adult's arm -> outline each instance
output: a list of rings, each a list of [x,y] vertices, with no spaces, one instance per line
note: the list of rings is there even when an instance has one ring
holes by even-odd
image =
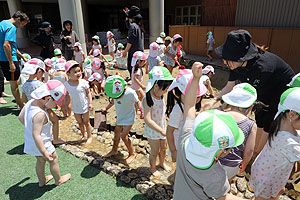
[[[17,55],[21,58],[26,62],[28,61],[18,49],[17,50]]]
[[[125,58],[126,57],[128,52],[132,46],[132,44],[131,43],[127,43],[125,50],[123,52],[123,58]]]
[[[5,40],[3,46],[6,57],[10,65],[10,72],[15,72],[16,68],[13,61],[12,57],[12,53],[11,44],[13,42]]]

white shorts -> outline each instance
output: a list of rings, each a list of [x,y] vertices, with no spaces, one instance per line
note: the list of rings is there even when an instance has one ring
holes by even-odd
[[[35,144],[35,143],[30,142],[28,143],[25,139],[24,149],[24,153],[34,156],[43,156],[41,152],[39,150]],[[52,143],[51,140],[47,140],[42,142],[44,142],[45,149],[48,150],[46,151],[52,154],[53,152],[54,154],[55,148]]]

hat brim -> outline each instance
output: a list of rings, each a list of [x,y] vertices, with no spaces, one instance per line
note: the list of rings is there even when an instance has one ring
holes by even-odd
[[[42,85],[36,89],[31,93],[31,97],[34,99],[40,99],[44,97],[49,96],[51,95],[48,89],[47,90],[47,86],[48,85],[44,84]]]
[[[31,75],[35,74],[38,68],[36,65],[29,64],[27,61],[24,65],[24,67],[21,72],[21,74],[26,74]]]
[[[253,105],[253,104],[257,99],[255,96],[251,97],[250,97],[248,93],[243,90],[236,89],[238,90],[233,90],[229,93],[226,94],[222,96],[222,100],[227,104],[235,107],[244,108],[248,108]]]
[[[224,44],[216,48],[215,49],[215,53],[223,59],[226,60],[238,62],[243,62],[249,60],[250,60],[256,56],[258,52],[258,50],[256,46],[253,42],[251,42],[250,47],[247,52],[243,57],[239,57],[233,56],[237,53],[235,52],[230,52],[228,49],[224,48]]]
[[[157,80],[151,79],[149,79],[147,83],[145,91],[146,93],[151,90],[154,85],[156,81]]]
[[[207,90],[206,86],[204,84],[199,81],[199,84],[197,93],[197,97],[199,97],[205,94],[206,94]],[[183,95],[186,95],[188,87],[187,87],[185,91],[182,91],[179,86],[177,81],[175,80],[177,79],[174,79],[168,90],[168,92],[169,92],[176,88],[177,86],[179,90],[180,90]],[[190,85],[191,80],[189,83]]]

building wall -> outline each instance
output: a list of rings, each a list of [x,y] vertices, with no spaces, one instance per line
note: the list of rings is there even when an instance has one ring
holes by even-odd
[[[300,27],[300,0],[237,0],[237,10],[235,20],[235,26],[261,27],[277,27],[296,28]]]

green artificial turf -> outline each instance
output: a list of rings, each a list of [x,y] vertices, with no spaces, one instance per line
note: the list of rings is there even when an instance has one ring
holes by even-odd
[[[5,105],[0,105],[0,191],[0,199],[77,199],[120,200],[137,199],[135,200],[148,199],[134,188],[129,187],[101,171],[93,167],[89,166],[87,162],[81,160],[57,148],[57,153],[59,157],[59,163],[61,174],[71,173],[72,177],[70,181],[60,186],[55,187],[54,180],[50,181],[47,185],[42,188],[38,188],[38,180],[35,171],[35,163],[36,159],[32,156],[27,155],[23,153],[24,143],[24,126],[18,121],[17,116],[19,112],[16,108],[16,104],[11,102],[13,98],[5,98],[9,103]],[[47,162],[45,173],[50,175],[49,166]],[[5,85],[5,92],[10,93],[9,85]]]

